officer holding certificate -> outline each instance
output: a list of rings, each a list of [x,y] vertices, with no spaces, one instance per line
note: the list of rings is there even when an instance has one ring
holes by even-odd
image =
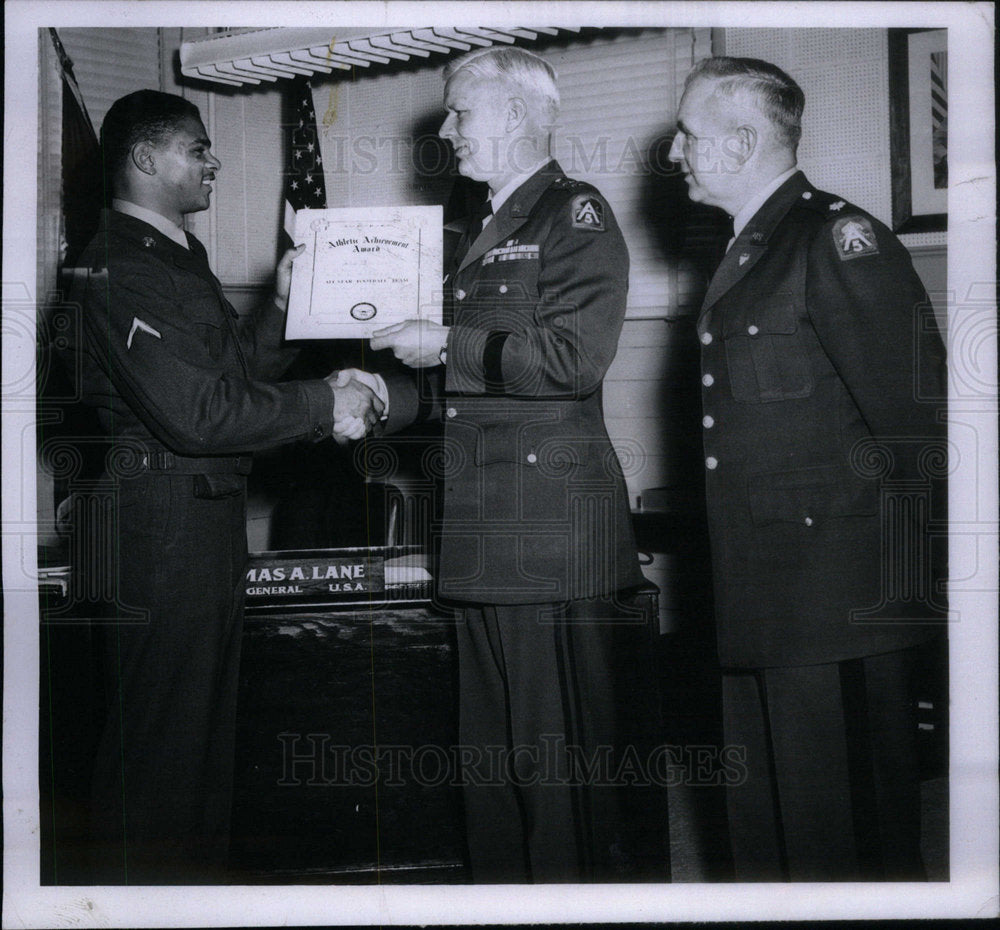
[[[643,861],[630,837],[612,764],[587,777],[579,763],[596,759],[604,746],[616,760],[623,746],[615,715],[623,687],[620,664],[625,641],[644,629],[621,593],[645,583],[638,564],[623,475],[602,418],[602,380],[615,355],[626,307],[628,251],[608,201],[593,186],[568,178],[549,154],[550,129],[556,122],[559,96],[550,64],[517,47],[479,49],[455,60],[444,70],[446,119],[439,133],[453,144],[460,174],[488,185],[491,199],[472,217],[446,276],[445,325],[415,319],[375,332],[372,349],[390,349],[403,364],[426,372],[386,374],[388,434],[424,417],[444,421],[443,513],[439,525],[438,595],[458,606],[459,721],[467,834],[474,882],[626,880],[644,870],[668,874],[661,850]]]

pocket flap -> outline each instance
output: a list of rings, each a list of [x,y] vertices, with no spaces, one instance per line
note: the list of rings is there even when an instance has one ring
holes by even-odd
[[[745,309],[723,315],[722,324],[722,333],[724,338],[742,335],[751,336],[770,334],[790,334],[796,332],[798,325],[796,307],[792,300],[766,303],[763,298],[759,304],[750,301],[750,305]]]
[[[752,475],[748,479],[748,491],[752,521],[759,526],[782,521],[810,525],[836,517],[875,515],[879,510],[879,484],[877,479],[862,478],[853,471],[848,464],[812,467],[780,472]]]
[[[225,311],[216,297],[212,296],[206,296],[184,302],[184,310],[191,321],[201,325],[205,325],[220,328],[225,325],[225,320],[223,315]]]
[[[561,470],[570,465],[584,463],[587,452],[587,442],[578,435],[579,425],[567,425],[560,421],[549,420],[528,423],[507,421],[481,424],[477,438],[475,460],[477,465],[486,465],[502,462],[517,463],[529,466],[540,466],[545,470]]]

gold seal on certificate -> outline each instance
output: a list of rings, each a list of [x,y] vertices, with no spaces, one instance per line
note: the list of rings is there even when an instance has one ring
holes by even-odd
[[[436,205],[365,208],[303,209],[296,212],[294,242],[307,245],[304,253],[294,261],[286,325],[286,339],[368,338],[376,330],[407,319],[421,318],[442,322],[442,208]]]

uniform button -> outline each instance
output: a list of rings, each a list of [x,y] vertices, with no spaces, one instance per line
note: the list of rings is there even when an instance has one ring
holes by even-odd
[[[526,458],[528,463],[533,464],[537,462],[537,455],[533,452],[528,454]]]
[[[713,340],[712,334],[708,332],[705,332],[701,334],[700,340],[703,345],[709,345]]]
[[[813,524],[813,519],[810,517],[806,517],[804,521],[805,525],[808,526],[812,526]]]
[[[712,456],[708,456],[705,461],[706,466],[709,470],[713,470],[717,468],[718,464],[718,460]]]
[[[704,415],[702,422],[704,428],[709,429],[713,427],[715,422],[713,417],[709,415]]]
[[[755,325],[749,325],[747,332],[752,336],[758,335],[759,328]]]
[[[713,386],[714,382],[714,377],[709,373],[705,373],[702,378],[702,384],[707,387]]]
[[[811,199],[812,195],[811,191],[807,191],[802,194],[802,198],[807,200]]]
[[[454,293],[455,299],[460,301],[464,299],[466,295],[465,291],[461,289],[457,289]]]
[[[508,293],[508,289],[507,285],[500,285],[499,289],[499,293],[504,294]]]
[[[457,412],[456,408],[450,407],[446,409],[446,414],[448,418],[453,418],[457,416]]]

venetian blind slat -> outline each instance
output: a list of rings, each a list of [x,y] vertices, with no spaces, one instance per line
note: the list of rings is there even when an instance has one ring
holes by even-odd
[[[58,33],[66,51],[73,62],[75,73],[92,122],[98,131],[107,111],[115,100],[128,93],[145,88],[160,89],[159,37],[156,30],[145,28],[100,29],[79,27],[75,28],[61,28]]]

